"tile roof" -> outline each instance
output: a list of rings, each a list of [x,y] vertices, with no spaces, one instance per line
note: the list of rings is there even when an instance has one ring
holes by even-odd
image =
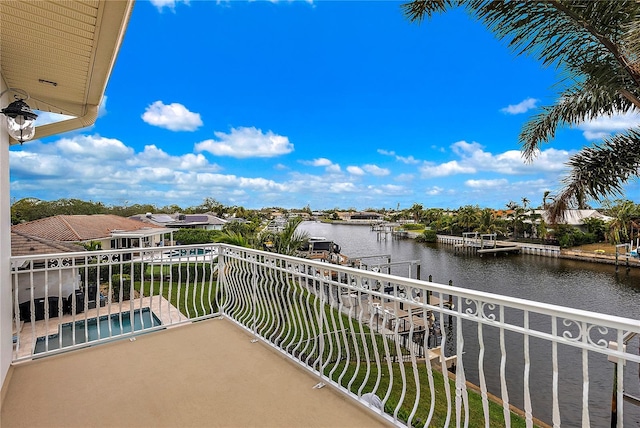
[[[85,248],[79,245],[63,242],[52,241],[33,236],[28,235],[20,232],[12,231],[11,236],[11,256],[20,256],[38,254],[50,254],[66,252],[74,252],[85,251]]]
[[[114,215],[106,214],[97,214],[95,215],[60,215],[37,220],[12,226],[12,231],[38,237],[49,240],[59,241],[74,242],[108,238],[113,230],[126,231],[133,231],[145,228],[152,228],[157,227],[150,224]]]

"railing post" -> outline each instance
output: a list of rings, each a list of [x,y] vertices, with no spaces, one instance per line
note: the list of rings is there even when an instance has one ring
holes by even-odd
[[[613,365],[614,367],[613,386],[611,404],[611,428],[617,428],[617,385],[618,381],[617,376],[617,369],[618,363],[614,362]]]
[[[448,301],[449,309],[451,310],[453,307],[453,298],[452,294],[449,294]],[[448,317],[448,320],[450,326],[452,323],[452,316],[451,313]],[[453,286],[453,281],[451,280],[449,280],[449,286]]]
[[[257,304],[257,255],[253,255],[252,278],[252,330],[255,338],[257,338],[257,324],[256,320]]]
[[[323,379],[324,376],[323,369],[324,362],[323,361],[325,341],[324,342],[325,306],[325,299],[324,284],[321,283],[321,286],[319,292],[320,296],[319,305],[319,326],[318,330],[319,338],[319,347],[318,370],[319,382],[316,386],[320,388],[324,386]],[[329,294],[331,291],[329,288]]]

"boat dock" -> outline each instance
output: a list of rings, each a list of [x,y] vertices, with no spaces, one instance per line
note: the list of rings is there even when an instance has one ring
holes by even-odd
[[[465,232],[463,234],[462,241],[455,244],[454,247],[456,252],[461,251],[478,254],[481,256],[485,254],[492,254],[497,255],[498,253],[515,254],[520,254],[520,247],[516,245],[497,241],[497,234],[480,234],[477,232]]]
[[[498,246],[500,247],[490,248],[478,249],[476,252],[479,254],[496,253],[502,252],[506,252],[510,253],[517,254],[520,252],[520,248],[517,246]]]

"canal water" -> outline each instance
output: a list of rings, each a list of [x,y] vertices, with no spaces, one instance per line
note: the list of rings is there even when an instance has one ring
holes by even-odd
[[[626,269],[622,266],[616,273],[615,266],[533,255],[483,256],[455,253],[453,246],[418,243],[411,239],[392,239],[391,235],[379,236],[364,225],[338,225],[316,222],[303,222],[298,228],[312,236],[322,236],[339,244],[344,255],[352,258],[390,254],[392,262],[420,260],[421,279],[427,279],[431,275],[434,282],[446,284],[451,280],[455,286],[617,316],[640,320],[640,268]],[[582,361],[581,353],[572,348],[559,345],[559,361],[562,367],[560,385],[562,426],[577,427],[582,426]],[[596,355],[589,358],[590,424],[594,427],[610,427],[611,395],[613,383],[613,364]],[[531,386],[534,415],[551,424],[551,351],[547,344],[532,338],[530,345],[532,357]],[[517,406],[523,409],[522,378],[523,341],[519,335],[507,333],[507,376],[510,380],[509,400]],[[498,335],[485,333],[485,371],[489,391],[500,396],[499,370],[500,346]],[[475,326],[465,321],[463,328],[465,343],[464,363],[467,380],[478,384],[478,351],[466,345],[477,343]],[[637,364],[629,364],[625,371],[625,391],[640,397],[640,380]],[[640,427],[640,407],[625,402],[625,427]],[[408,277],[408,267],[399,264],[391,273]],[[638,348],[637,337],[628,345]],[[532,326],[538,321],[532,316]]]

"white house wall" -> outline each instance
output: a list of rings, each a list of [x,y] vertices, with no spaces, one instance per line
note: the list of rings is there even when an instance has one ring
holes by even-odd
[[[18,298],[19,304],[33,299],[41,299],[47,297],[58,297],[62,299],[66,299],[78,289],[80,284],[80,276],[77,269],[65,269],[58,272],[52,271],[46,272],[22,273],[18,275]],[[32,295],[32,283],[34,284],[33,291],[33,298]]]

